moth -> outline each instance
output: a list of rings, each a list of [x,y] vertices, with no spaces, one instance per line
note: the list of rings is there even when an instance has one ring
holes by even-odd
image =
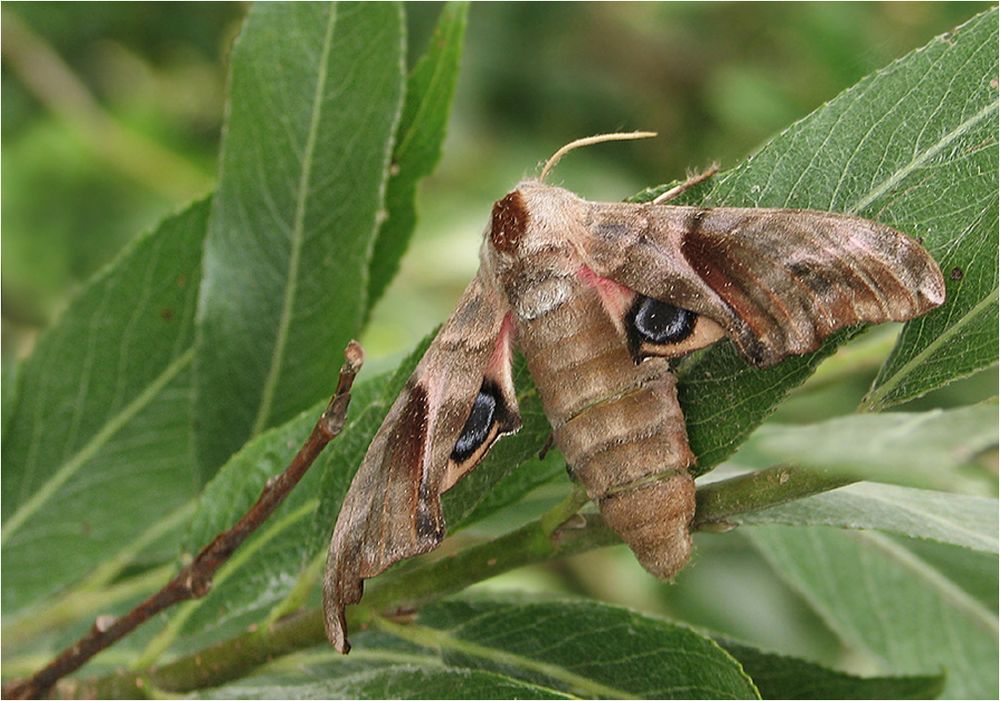
[[[694,461],[669,361],[727,337],[750,364],[763,369],[789,356],[814,351],[834,330],[858,324],[908,320],[943,303],[945,286],[938,265],[916,241],[888,227],[854,216],[810,210],[680,206],[663,203],[709,174],[701,175],[647,203],[597,203],[543,182],[546,175],[565,152],[584,145],[653,134],[604,134],[570,143],[548,160],[538,179],[525,180],[495,204],[483,237],[480,268],[387,414],[346,494],[331,540],[324,581],[325,626],[331,643],[342,653],[349,651],[344,608],[362,598],[363,582],[399,561],[434,549],[446,534],[439,497],[475,467],[499,437],[516,431],[521,425],[511,373],[514,346],[523,354],[571,476],[582,485],[605,519],[652,575],[669,580],[687,563],[691,550],[690,526],[695,508]]]

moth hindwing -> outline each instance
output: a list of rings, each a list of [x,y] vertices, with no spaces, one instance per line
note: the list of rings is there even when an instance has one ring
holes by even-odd
[[[510,365],[514,343],[523,353],[558,445],[572,474],[648,572],[671,579],[690,557],[689,527],[695,507],[691,451],[669,361],[727,337],[752,365],[766,368],[788,356],[815,351],[826,336],[845,326],[912,319],[944,302],[944,282],[936,263],[917,242],[886,226],[854,216],[808,210],[723,208],[591,202],[539,180],[526,180],[495,203],[481,248],[481,267],[379,428],[344,500],[331,541],[324,584],[327,635],[340,652],[348,652],[344,607],[361,599],[364,581],[398,561],[434,549],[446,534],[439,497],[479,463],[496,439],[520,427]]]

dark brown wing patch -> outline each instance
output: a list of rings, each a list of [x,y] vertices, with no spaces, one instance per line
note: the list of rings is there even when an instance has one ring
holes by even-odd
[[[426,387],[418,383],[409,389],[407,399],[400,414],[400,418],[392,433],[391,444],[403,470],[410,473],[409,478],[418,484],[423,482],[423,454],[427,438],[429,411]]]
[[[935,262],[912,240],[888,228],[859,218],[827,213],[791,210],[706,210],[697,227],[685,232],[680,249],[686,261],[747,327],[736,339],[742,350],[756,365],[771,365],[787,355],[814,351],[831,332],[857,323],[907,319],[925,312],[943,301],[943,284]]]

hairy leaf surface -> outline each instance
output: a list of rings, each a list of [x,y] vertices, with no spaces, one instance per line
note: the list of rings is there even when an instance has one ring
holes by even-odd
[[[196,437],[202,477],[208,479],[246,440],[288,419],[320,399],[335,382],[342,349],[359,331],[368,307],[368,268],[383,202],[390,155],[403,97],[403,28],[400,8],[394,4],[325,3],[279,4],[253,5],[233,50],[226,126],[205,254],[205,276],[199,302],[199,333],[196,351]]]
[[[997,445],[998,408],[995,400],[955,409],[908,413],[857,414],[801,426],[770,424],[754,433],[740,452],[757,465],[784,463],[826,470],[850,476],[946,490],[988,490],[994,479],[964,475],[962,470],[980,453]]]
[[[127,559],[171,528],[170,515],[195,496],[196,484],[190,433],[191,369],[196,301],[208,208],[204,200],[165,220],[153,232],[134,241],[119,259],[94,279],[43,337],[20,369],[18,396],[3,443],[3,609],[7,614],[80,579],[113,558]],[[159,541],[157,556],[167,556],[177,536]]]
[[[761,511],[738,515],[729,520],[735,523],[750,525],[772,523],[791,525],[824,525],[863,530],[877,530],[915,538],[927,539],[989,553],[997,553],[1000,540],[997,500],[869,482],[862,482]]]
[[[997,695],[998,628],[995,613],[956,583],[950,570],[939,568],[895,540],[877,533],[839,530],[823,527],[758,526],[746,529],[752,542],[772,565],[777,573],[803,596],[845,643],[883,674],[922,674],[943,669],[946,673],[944,696],[954,698],[991,698]],[[963,552],[975,558],[978,553]]]

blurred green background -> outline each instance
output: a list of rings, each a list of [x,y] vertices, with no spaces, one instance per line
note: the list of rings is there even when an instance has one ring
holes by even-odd
[[[473,6],[462,72],[442,164],[422,188],[420,225],[398,280],[377,311],[365,341],[375,359],[401,353],[442,320],[475,269],[479,236],[492,202],[562,144],[582,135],[624,129],[650,129],[661,133],[657,140],[628,145],[608,145],[573,154],[554,177],[592,199],[614,200],[716,161],[731,167],[778,130],[810,112],[861,77],[981,11],[987,4],[937,3],[826,4],[592,3],[573,5],[535,2]],[[246,7],[237,3],[16,3],[3,7],[2,124],[2,284],[3,354],[5,362],[27,353],[37,332],[49,324],[73,292],[136,234],[212,187],[224,103],[227,53]],[[411,57],[421,52],[440,7],[434,2],[407,5]]]
[[[875,70],[987,8],[987,3],[607,3],[561,4],[535,3],[477,4],[472,8],[463,67],[442,162],[420,191],[420,222],[397,279],[378,306],[364,340],[370,356],[369,371],[387,367],[446,316],[477,266],[477,247],[492,203],[556,149],[574,138],[601,132],[637,129],[657,130],[661,138],[632,144],[605,145],[575,153],[562,162],[553,179],[592,199],[617,200],[715,161],[731,168],[770,136]],[[17,3],[2,6],[2,355],[5,368],[25,354],[78,288],[134,235],[212,188],[224,106],[227,52],[246,8],[243,4],[92,3]],[[548,567],[520,571],[488,584],[581,593],[680,618],[804,656],[852,666],[834,637],[736,533],[726,537],[698,536],[696,566],[683,571],[677,586],[666,586],[645,575],[624,548],[596,552]],[[852,410],[875,372],[874,364],[789,401],[777,416],[783,420],[811,420]],[[993,369],[920,400],[923,406],[965,403],[997,393]],[[411,58],[421,52],[440,8],[436,3],[407,4]],[[510,528],[511,512],[497,528]]]

